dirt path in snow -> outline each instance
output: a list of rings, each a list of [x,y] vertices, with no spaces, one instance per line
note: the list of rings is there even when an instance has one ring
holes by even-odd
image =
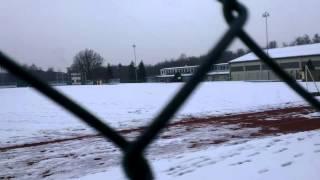
[[[229,145],[242,143],[253,138],[312,130],[320,128],[320,118],[311,116],[313,109],[306,107],[296,107],[283,109],[221,116],[217,117],[195,118],[186,119],[170,124],[159,137],[159,139],[152,144],[147,153],[150,159],[155,159],[173,157],[186,152],[199,150],[211,146],[216,146],[220,144]],[[98,135],[85,135],[83,136],[32,143],[16,145],[4,147],[0,147],[0,179],[37,179],[41,178],[54,179],[62,179],[79,176],[104,171],[109,167],[119,164],[120,151],[109,142]],[[120,131],[120,133],[130,139],[134,138],[142,132],[144,128],[129,129]]]

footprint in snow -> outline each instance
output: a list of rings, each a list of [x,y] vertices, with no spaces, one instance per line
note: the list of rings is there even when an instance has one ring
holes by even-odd
[[[272,143],[273,144],[268,144],[264,147],[268,148],[272,147],[274,144]]]
[[[307,136],[310,138],[311,138],[315,135],[313,134],[308,134]]]
[[[275,153],[275,154],[283,152],[288,150],[288,148],[283,148],[277,151],[273,153]]]
[[[298,153],[300,154],[296,154],[295,153],[294,158],[297,158],[303,156],[303,153]]]
[[[189,167],[177,167],[175,168],[171,168],[170,167],[171,171],[167,171],[168,173],[166,174],[176,176],[181,176],[185,174],[190,173],[194,171],[194,169]]]
[[[178,174],[177,175],[177,176],[181,176],[192,172],[195,170],[190,170],[192,169],[185,171],[181,172]]]
[[[299,141],[301,141],[305,139],[306,138],[302,138],[300,137],[296,139]]]
[[[292,162],[287,162],[285,163],[284,163],[280,166],[285,167],[292,165]]]
[[[261,169],[263,170],[259,170],[258,173],[261,174],[265,173],[269,171],[268,169]]]
[[[193,166],[197,166],[202,164],[210,160],[211,159],[207,158],[199,161],[197,161],[191,164]]]
[[[246,163],[253,162],[250,160],[243,160],[245,161],[241,161],[234,163],[230,164],[230,166],[232,166],[241,165]]]
[[[260,152],[256,152],[252,154],[250,154],[246,157],[252,157],[260,154]]]
[[[242,151],[246,149],[246,147],[241,147],[236,150],[241,151]]]
[[[240,153],[233,153],[233,154],[222,156],[222,158],[229,158],[234,157],[242,154]]]
[[[210,165],[216,164],[217,162],[213,160],[210,161],[199,163],[193,166],[197,166],[195,167],[199,168]]]
[[[279,142],[283,140],[278,139],[274,139],[273,142]]]

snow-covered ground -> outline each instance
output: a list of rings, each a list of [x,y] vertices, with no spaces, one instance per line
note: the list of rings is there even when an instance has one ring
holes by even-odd
[[[181,87],[182,83],[151,83],[149,84],[126,84],[95,86],[67,86],[57,87],[57,89],[78,102],[113,127],[120,129],[145,125],[159,112],[174,95],[177,90]],[[31,88],[12,88],[10,89],[0,89],[0,98],[1,102],[0,115],[1,119],[0,124],[0,145],[16,143],[27,141],[36,137],[41,139],[76,135],[86,133],[92,133],[87,126],[52,102],[36,92]],[[202,84],[183,107],[177,115],[175,119],[187,117],[199,117],[241,112],[254,111],[282,106],[288,106],[305,103],[296,94],[283,83],[279,82],[269,82],[265,83],[251,82],[209,82]]]
[[[315,180],[320,178],[318,168],[320,164],[320,158],[316,158],[320,153],[320,130],[251,140],[247,137],[261,131],[260,127],[243,127],[238,124],[219,123],[192,127],[175,125],[161,136],[159,141],[154,142],[148,151],[148,157],[151,161],[157,179],[236,179],[257,179],[261,180],[274,179],[308,179]],[[125,179],[119,165],[120,151],[102,138],[97,136],[90,136],[94,133],[84,124],[44,97],[40,95],[31,88],[14,88],[12,89],[0,89],[0,98],[2,105],[0,109],[0,165],[1,169],[6,169],[6,173],[0,171],[0,178],[17,177],[23,179],[53,178],[62,179],[76,177],[82,179]],[[183,84],[179,83],[150,83],[146,84],[126,84],[95,86],[69,86],[55,87],[60,91],[69,96],[113,127],[120,129],[126,129],[146,125],[166,104]],[[202,118],[257,111],[301,105],[307,105],[304,101],[282,82],[208,82],[202,84],[174,118],[175,122],[183,119]],[[306,113],[289,115],[315,119],[319,118],[319,113]],[[62,139],[68,137],[76,137],[90,135],[85,138],[80,138],[51,143],[47,140]],[[138,132],[133,131],[126,136],[133,138],[137,136]],[[13,146],[27,143],[35,143],[31,146]],[[277,118],[266,119],[262,118],[269,121],[282,121]],[[229,136],[228,143],[220,140]],[[199,147],[199,140],[205,145]],[[313,84],[309,84],[309,88],[314,88]],[[48,141],[43,144],[36,143]]]
[[[152,163],[154,170],[156,179],[174,180],[193,180],[197,179],[206,180],[216,179],[223,180],[245,180],[249,179],[256,180],[320,180],[320,173],[319,169],[320,165],[320,130],[312,131],[254,140],[238,145],[227,145],[210,148],[196,152],[187,153],[166,159],[159,160]],[[107,179],[111,178],[115,180],[119,180],[126,179],[122,170],[118,167],[114,167],[103,173],[94,174],[79,178],[80,180]]]

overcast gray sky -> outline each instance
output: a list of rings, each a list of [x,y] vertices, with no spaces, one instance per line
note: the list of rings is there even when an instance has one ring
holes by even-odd
[[[0,50],[8,54],[22,63],[34,63],[44,68],[51,67],[63,70],[72,63],[73,56],[80,50],[87,48],[91,48],[102,54],[108,64],[128,64],[133,58],[132,44],[136,43],[138,59],[142,59],[147,64],[153,64],[165,59],[176,58],[182,53],[192,56],[198,56],[206,53],[217,41],[227,27],[221,13],[221,5],[214,0],[53,0],[49,1],[37,0],[2,0],[0,7]],[[281,43],[290,41],[298,35],[320,33],[320,20],[320,0],[241,0],[250,10],[250,18],[245,29],[257,40],[260,45],[265,45],[265,22],[261,15],[265,11],[269,11],[271,15],[270,20],[270,39]],[[231,48],[243,47],[242,43],[236,42]]]

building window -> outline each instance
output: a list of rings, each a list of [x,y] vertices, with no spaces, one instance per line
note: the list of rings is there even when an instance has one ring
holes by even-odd
[[[251,65],[253,66],[248,66],[244,67],[246,68],[246,71],[257,71],[258,70],[259,72],[260,68],[260,65]]]
[[[316,67],[320,67],[320,61],[312,61],[312,64]]]
[[[236,72],[240,71],[244,71],[243,66],[237,66],[235,67],[231,67],[231,71]]]
[[[320,67],[320,61],[315,61],[311,60],[313,66],[316,67]],[[302,68],[306,67],[304,66],[307,65],[308,61],[304,62],[302,62]]]
[[[280,63],[280,67],[287,69],[291,68],[295,68],[298,69],[299,67],[299,62],[291,62],[289,63]]]
[[[263,71],[264,70],[270,70],[269,66],[268,66],[264,64],[262,66]]]

